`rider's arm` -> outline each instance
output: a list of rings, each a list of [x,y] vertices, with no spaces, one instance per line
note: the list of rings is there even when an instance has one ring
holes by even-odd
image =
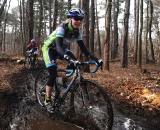
[[[26,51],[31,49],[31,43],[29,43],[26,48]]]
[[[56,40],[56,49],[58,53],[61,57],[65,57],[64,56],[65,53],[63,47],[62,49],[63,41],[63,37],[57,37]]]
[[[95,55],[94,57],[94,54],[89,51],[84,44],[83,40],[77,40],[77,42],[81,50],[85,55],[87,57],[91,58],[91,59],[96,61],[98,64],[98,59]]]
[[[88,50],[84,44],[83,40],[77,40],[77,42],[81,50],[85,55],[86,56],[88,57],[90,54],[89,50]]]

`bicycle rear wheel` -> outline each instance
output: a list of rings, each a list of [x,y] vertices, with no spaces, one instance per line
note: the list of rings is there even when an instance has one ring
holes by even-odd
[[[111,102],[106,92],[107,91],[104,91],[102,87],[91,81],[85,80],[78,84],[78,87],[74,95],[74,111],[77,117],[81,119],[82,119],[85,124],[85,127],[90,130],[110,130],[112,129],[113,121],[113,111],[112,107]]]

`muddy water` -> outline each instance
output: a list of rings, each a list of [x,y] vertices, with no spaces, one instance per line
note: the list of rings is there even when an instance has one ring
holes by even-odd
[[[74,124],[68,123],[70,122],[68,119],[68,122],[64,122],[61,120],[57,120],[53,119],[45,114],[43,113],[36,112],[34,116],[33,114],[34,112],[32,111],[30,115],[28,116],[32,118],[32,119],[22,120],[24,121],[20,120],[19,121],[10,125],[11,129],[12,130],[17,130],[21,129],[26,130],[84,130],[83,128]],[[152,126],[147,125],[149,124],[143,124],[145,123],[141,122],[142,119],[138,117],[135,119],[134,120],[129,117],[126,116],[122,114],[115,110],[114,112],[115,112],[114,122],[113,129],[111,130],[160,130],[160,129]],[[24,117],[23,118],[24,119],[27,117]],[[22,118],[23,117],[19,117],[20,118]],[[39,113],[39,118],[38,116]],[[18,127],[15,127],[16,126]]]
[[[130,113],[128,115],[128,111],[129,107],[128,109],[126,108],[128,110],[123,110],[123,113],[122,111],[118,109],[119,110],[115,109],[118,107],[113,105],[114,109],[114,122],[113,129],[111,130],[160,130],[160,125],[156,122],[155,124],[154,120],[157,120],[152,117],[149,119],[142,116],[134,115],[136,114]]]
[[[30,128],[30,130],[81,130],[83,129],[78,126],[68,123],[62,122],[64,121],[51,120],[47,119],[49,120],[33,120],[29,121],[28,125]]]
[[[9,125],[11,130],[82,130],[84,129],[76,125],[69,123],[65,123],[67,122],[71,122],[68,120],[65,122],[64,123],[61,119],[59,120],[51,118],[45,111],[41,111],[40,106],[37,105],[37,103],[35,103],[35,99],[33,95],[30,95],[34,93],[33,88],[33,82],[28,82],[29,80],[27,79],[27,83],[18,83],[18,84],[22,89],[22,85],[24,87],[22,93],[26,92],[25,93],[25,96],[23,97],[19,103],[17,103],[15,112],[12,116],[12,119]],[[150,122],[149,120],[144,122],[145,119],[142,119],[142,117],[136,117],[132,118],[132,117],[128,115],[126,116],[123,112],[123,114],[114,107],[114,120],[113,129],[111,130],[160,130],[160,126],[159,128],[155,126],[154,128],[154,125],[150,126]],[[34,76],[32,78],[30,81],[33,81]]]

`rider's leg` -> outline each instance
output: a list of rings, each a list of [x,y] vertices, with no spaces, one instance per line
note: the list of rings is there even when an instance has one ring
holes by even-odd
[[[55,65],[48,68],[49,75],[49,78],[47,82],[46,89],[46,95],[45,99],[48,100],[52,99],[51,98],[52,89],[53,89],[57,74],[57,66]]]
[[[48,79],[46,87],[46,92],[45,99],[44,103],[47,109],[47,111],[50,111],[48,112],[53,113],[53,109],[54,110],[52,106],[51,96],[54,85],[55,79],[56,81],[57,71],[57,67],[56,66],[52,66],[48,68],[49,75],[49,79]]]
[[[47,81],[46,90],[45,102],[44,102],[46,106],[48,111],[50,111],[51,108],[52,110],[51,98],[52,88],[53,90],[55,80],[57,75],[57,68],[56,64],[57,54],[55,50],[51,48],[49,48],[45,46],[43,46],[42,49],[43,54],[43,58],[45,62],[45,64],[48,70],[49,74],[48,83]]]

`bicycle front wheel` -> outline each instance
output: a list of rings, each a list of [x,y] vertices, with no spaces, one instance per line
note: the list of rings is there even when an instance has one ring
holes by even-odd
[[[30,57],[26,57],[25,60],[25,68],[30,69],[31,67],[31,61]]]
[[[35,80],[35,95],[38,102],[41,106],[44,106],[45,94],[45,89],[48,77],[48,75],[47,71],[43,71],[45,70],[41,71],[40,71]]]
[[[74,110],[76,115],[85,122],[85,126],[87,129],[94,130],[110,130],[112,129],[113,121],[113,111],[112,107],[111,102],[106,92],[102,87],[91,81],[85,80],[80,83],[79,83],[74,95]]]

